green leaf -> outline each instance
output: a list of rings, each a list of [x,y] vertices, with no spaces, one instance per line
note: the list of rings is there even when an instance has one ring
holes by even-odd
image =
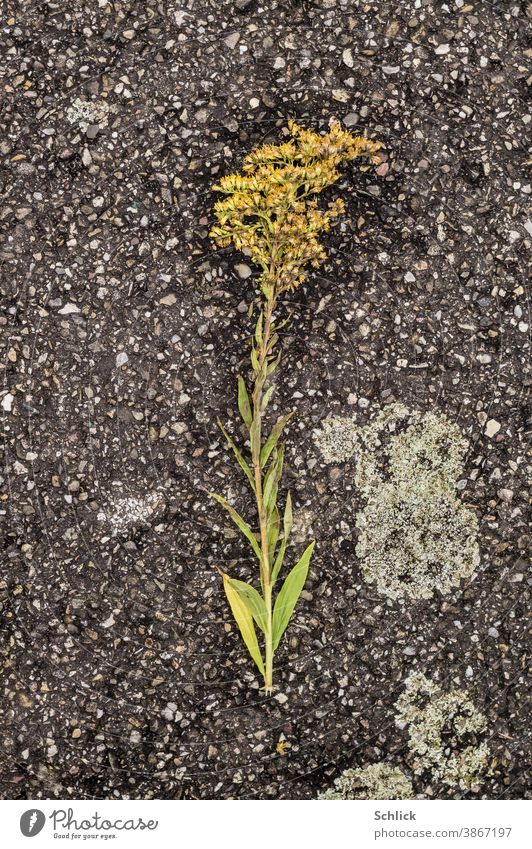
[[[259,648],[252,615],[242,598],[240,594],[234,587],[231,580],[228,575],[223,574],[224,588],[230,607],[245,644],[260,673],[264,675],[264,665],[261,653]]]
[[[289,573],[277,597],[274,608],[272,628],[273,644],[273,649],[276,649],[286,629],[296,604],[299,598],[307,577],[310,560],[315,544],[314,540],[307,548],[298,562]]]
[[[271,563],[273,558],[279,537],[280,523],[280,515],[277,506],[274,506],[268,521],[267,531],[269,555],[269,562]]]
[[[273,481],[276,465],[278,457],[278,452],[275,448],[272,453],[271,461],[268,469],[266,472],[263,483],[263,501],[266,502],[267,500],[267,491],[272,487]]]
[[[291,413],[280,418],[273,427],[266,441],[262,447],[260,454],[260,464],[263,469],[271,453],[275,447],[282,432],[285,426],[294,413]]]
[[[251,451],[254,464],[255,462],[255,458],[260,456],[261,434],[261,421],[260,417],[254,418],[250,427],[250,437]]]
[[[275,370],[279,364],[281,357],[281,352],[280,350],[276,357],[270,360],[267,366],[266,373],[267,376],[271,375]]]
[[[259,370],[259,363],[257,355],[256,350],[253,346],[251,352],[251,364],[254,372],[258,372]]]
[[[228,577],[228,581],[240,596],[261,631],[265,634],[267,627],[267,612],[265,603],[263,599],[254,587],[242,581]]]
[[[264,481],[263,498],[267,511],[270,513],[275,505],[275,500],[278,484],[281,478],[284,459],[284,445],[281,445],[274,459],[273,459]]]
[[[238,378],[238,407],[243,420],[249,431],[252,421],[252,415],[250,403],[244,380],[240,375]]]
[[[255,337],[256,341],[259,346],[262,344],[263,336],[263,314],[261,310],[258,318],[255,331]]]
[[[277,331],[278,331],[284,327],[290,320],[292,316],[292,315],[291,311],[288,316],[279,323],[274,323],[276,324],[271,327]]]
[[[238,463],[246,475],[254,492],[255,492],[255,482],[253,472],[232,439],[226,431],[221,423],[220,419],[217,419],[218,424],[224,436],[234,453]]]
[[[250,542],[251,546],[260,562],[262,558],[261,552],[256,538],[248,525],[237,512],[224,498],[217,494],[212,492],[208,493],[219,502],[227,511],[237,526]]]
[[[292,527],[293,520],[291,495],[288,491],[283,520],[283,537],[279,551],[271,572],[271,577],[272,583],[275,581],[282,567],[284,560],[288,538]]]
[[[262,399],[261,408],[261,413],[265,410],[275,390],[275,384],[271,384],[265,392]]]
[[[269,502],[267,510],[268,520],[272,512],[276,506],[278,494],[278,484],[275,484],[272,489],[272,491],[269,498]]]
[[[271,356],[271,354],[277,343],[279,339],[279,335],[274,332],[273,332],[268,344],[268,352]],[[276,355],[278,356],[280,360],[280,352]]]

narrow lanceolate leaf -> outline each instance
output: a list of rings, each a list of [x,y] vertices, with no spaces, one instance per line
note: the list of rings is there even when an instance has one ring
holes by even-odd
[[[267,626],[267,612],[265,603],[263,599],[254,587],[242,581],[227,576],[227,580],[233,588],[238,594],[262,632],[265,633]]]
[[[269,554],[269,562],[272,563],[276,548],[279,536],[280,524],[280,515],[277,506],[274,506],[268,521],[267,533]]]
[[[259,415],[252,420],[249,432],[250,432],[250,437],[251,451],[254,464],[255,464],[255,457],[260,457],[261,443],[261,419]]]
[[[261,653],[259,648],[252,615],[247,607],[238,591],[232,585],[231,580],[228,575],[223,574],[224,588],[230,607],[245,644],[251,656],[258,668],[261,674],[264,675],[264,665]]]
[[[257,355],[256,350],[253,346],[251,352],[251,364],[254,371],[254,372],[258,372],[259,370],[259,363]]]
[[[268,344],[268,353],[274,352],[273,351],[279,339],[278,335],[274,332],[273,332]],[[281,352],[280,351],[277,355],[277,356],[280,362],[280,360]]]
[[[289,419],[293,416],[293,412],[280,418],[273,427],[266,441],[262,447],[260,454],[260,464],[263,469],[271,453],[275,447],[282,432]]]
[[[275,385],[273,383],[264,393],[261,405],[261,413],[265,410],[272,396],[275,389]]]
[[[291,495],[288,491],[283,520],[283,538],[271,572],[271,577],[272,583],[275,581],[282,567],[284,560],[288,538],[291,530],[293,520]]]
[[[281,445],[277,454],[272,462],[267,474],[265,478],[263,494],[263,498],[267,511],[270,513],[275,505],[278,485],[282,475],[283,464],[284,460],[284,445]]]
[[[247,476],[247,477],[254,492],[255,490],[255,483],[254,476],[251,469],[232,439],[226,431],[221,423],[220,419],[217,419],[218,424],[226,440],[232,449],[239,465]]]
[[[243,420],[249,431],[252,421],[252,415],[250,403],[244,380],[239,375],[238,380],[238,407]]]
[[[272,627],[273,635],[273,648],[276,649],[285,631],[295,606],[299,598],[307,577],[310,561],[315,544],[314,540],[307,548],[298,562],[293,568],[284,582],[275,602]]]
[[[261,310],[258,318],[255,331],[255,337],[256,341],[259,346],[262,344],[263,336],[263,314]]]
[[[221,496],[215,493],[209,492],[209,494],[219,502],[227,511],[237,526],[250,543],[253,550],[260,562],[261,559],[261,553],[259,545],[256,538],[248,525],[231,505]]]
[[[268,376],[272,374],[278,366],[281,359],[281,352],[279,352],[273,359],[269,361],[266,371],[266,375]]]
[[[276,449],[274,449],[272,459],[269,467],[265,475],[263,483],[263,500],[265,504],[267,504],[268,496],[274,481],[276,466],[278,458],[278,453]]]
[[[277,331],[278,331],[284,327],[290,320],[292,316],[292,315],[291,311],[288,316],[283,320],[279,323],[275,323],[275,325],[271,328]]]

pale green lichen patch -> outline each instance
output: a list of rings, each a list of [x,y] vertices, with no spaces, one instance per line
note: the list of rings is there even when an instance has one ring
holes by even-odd
[[[352,419],[343,417],[332,417],[322,422],[321,429],[313,430],[313,438],[326,463],[339,463],[347,461],[351,458],[359,444],[358,434],[360,429]]]
[[[353,800],[357,799],[376,800],[410,799],[414,794],[412,784],[408,777],[398,768],[381,762],[360,768],[349,769],[343,772],[335,781],[333,786],[317,797],[322,800]]]
[[[397,720],[404,723],[409,723],[417,721],[420,715],[427,706],[431,699],[441,693],[441,688],[434,682],[429,679],[421,672],[412,672],[405,681],[405,687],[403,692],[395,704]]]
[[[102,128],[107,126],[108,122],[108,114],[110,111],[110,105],[105,101],[91,101],[83,100],[78,97],[67,110],[66,115],[68,121],[72,124],[77,124],[84,133],[90,125],[97,125]]]
[[[400,404],[393,404],[386,408],[368,425],[357,432],[361,447],[357,457],[355,483],[367,500],[365,508],[357,515],[356,524],[360,532],[356,551],[362,562],[362,574],[368,582],[375,583],[379,591],[392,599],[406,595],[416,599],[432,598],[435,590],[447,593],[464,578],[470,577],[479,562],[479,551],[476,539],[478,527],[477,517],[456,498],[456,485],[467,446],[457,427],[441,414],[413,411]]]
[[[463,461],[468,445],[457,426],[448,420],[443,414],[411,410],[402,404],[396,403],[386,407],[366,426],[359,429],[358,434],[362,447],[355,478],[357,486],[370,497],[376,488],[391,480],[398,486],[410,487],[414,476],[420,485],[446,490],[450,487],[454,491],[456,479],[461,475]]]
[[[456,785],[469,788],[487,766],[489,754],[487,743],[479,741],[487,726],[486,718],[479,712],[466,691],[459,689],[445,693],[433,682],[420,673],[415,673],[407,679],[405,690],[396,704],[398,721],[409,723],[409,762],[415,774],[420,775],[428,771],[433,779],[451,786]]]
[[[446,594],[465,577],[469,577],[478,563],[478,551],[475,516],[458,501],[441,492],[434,493],[427,489],[409,493],[409,497],[403,497],[394,485],[385,485],[375,498],[370,499],[365,509],[357,516],[356,524],[360,531],[356,551],[362,562],[362,574],[367,581],[375,584],[380,592],[391,598],[397,598],[406,595],[416,599],[430,599],[436,590]]]

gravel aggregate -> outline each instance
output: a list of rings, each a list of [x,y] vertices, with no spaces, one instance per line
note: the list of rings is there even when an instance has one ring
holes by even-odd
[[[308,0],[153,0],[36,2],[5,0],[1,26],[0,205],[0,397],[4,460],[0,467],[2,714],[0,794],[9,799],[70,798],[316,798],[344,771],[382,762],[405,773],[420,798],[525,798],[529,743],[528,532],[527,405],[530,310],[527,270],[531,251],[527,26],[531,8],[524,2]],[[346,216],[327,238],[328,259],[290,299],[273,413],[292,409],[285,466],[297,520],[292,559],[312,532],[318,543],[306,589],[278,655],[276,693],[266,699],[230,620],[215,565],[248,579],[251,565],[231,527],[203,490],[220,490],[245,511],[250,501],[216,427],[216,415],[236,434],[235,374],[246,370],[254,269],[235,251],[215,251],[208,237],[215,179],[237,169],[251,147],[280,138],[289,118],[322,131],[332,116],[382,141],[384,158],[377,170],[347,172],[333,192],[346,199]],[[458,488],[462,502],[478,516],[480,564],[471,580],[426,600],[388,599],[363,579],[357,554],[355,460],[325,464],[312,435],[330,415],[351,419],[362,427],[391,402],[443,414],[459,427],[469,446]],[[407,771],[408,732],[394,722],[394,706],[410,673],[419,671],[448,691],[464,689],[487,721],[490,770],[468,790]]]

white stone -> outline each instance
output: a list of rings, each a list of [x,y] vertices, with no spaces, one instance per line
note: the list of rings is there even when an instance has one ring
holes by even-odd
[[[80,313],[80,309],[74,303],[68,303],[59,310],[59,314],[66,315]]]
[[[345,65],[350,68],[354,68],[354,62],[352,53],[351,49],[348,48],[343,51],[342,55],[342,59]]]
[[[11,412],[14,399],[14,397],[11,393],[7,393],[2,399],[1,404],[3,410],[7,412]]]
[[[235,264],[235,270],[241,279],[246,279],[252,274],[252,270],[248,265],[244,264]]]
[[[128,356],[126,352],[119,352],[116,357],[116,367],[120,367],[128,362]]]
[[[177,300],[176,295],[172,293],[170,293],[159,300],[159,304],[163,305],[167,305],[169,306],[175,304]]]
[[[444,43],[439,45],[435,48],[435,51],[436,55],[444,55],[449,53],[450,48],[449,44]]]
[[[351,112],[346,115],[343,120],[344,124],[348,127],[353,126],[358,123],[359,117],[358,113]]]
[[[236,32],[233,32],[224,39],[224,43],[231,49],[234,49],[238,43],[240,39],[240,33]]]
[[[484,433],[490,438],[499,432],[501,425],[499,422],[491,418],[486,424]]]

